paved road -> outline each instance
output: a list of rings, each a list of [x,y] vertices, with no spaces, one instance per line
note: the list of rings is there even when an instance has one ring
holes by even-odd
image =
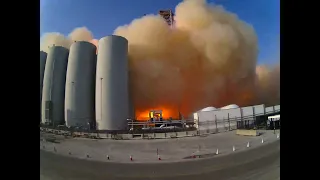
[[[252,179],[259,180],[273,180],[280,179],[280,141],[276,141],[265,145],[228,155],[224,156],[220,155],[214,158],[206,159],[192,160],[183,162],[171,163],[147,164],[132,164],[110,163],[90,161],[62,156],[40,150],[40,180],[46,180],[107,180],[117,179],[122,180],[145,180],[149,179],[166,180],[192,180],[196,179],[207,180],[217,179],[222,180],[247,180]]]
[[[68,156],[70,151],[72,157],[77,157],[81,159],[87,159],[86,155],[90,156],[90,160],[94,161],[115,162],[121,163],[125,162],[129,162],[129,156],[132,155],[136,163],[159,163],[156,153],[158,152],[161,156],[162,160],[161,162],[175,162],[180,161],[184,158],[193,155],[191,154],[206,155],[213,155],[219,148],[219,152],[224,155],[232,153],[232,148],[234,145],[237,150],[245,150],[248,142],[249,142],[252,149],[263,144],[261,142],[263,138],[265,143],[270,143],[278,140],[273,132],[269,131],[265,131],[261,136],[241,136],[235,135],[235,132],[228,132],[210,135],[203,137],[198,136],[194,137],[182,138],[167,139],[147,140],[143,139],[139,140],[122,140],[120,141],[107,139],[97,140],[78,138],[66,138],[62,136],[56,136],[49,134],[40,134],[40,138],[47,139],[48,141],[40,141],[40,148],[53,153],[55,148],[57,154]],[[49,139],[55,139],[55,143],[51,142]],[[110,161],[105,157],[108,155],[110,156]]]

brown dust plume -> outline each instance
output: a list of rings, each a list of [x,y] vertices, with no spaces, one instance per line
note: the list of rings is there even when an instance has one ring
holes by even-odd
[[[128,39],[129,45],[130,89],[134,103],[137,119],[144,119],[150,109],[164,109],[164,117],[178,117],[179,111],[186,117],[191,113],[202,108],[209,106],[221,107],[230,104],[236,104],[240,106],[259,104],[272,104],[280,103],[280,64],[273,67],[257,66],[258,44],[256,35],[252,26],[239,19],[236,15],[226,11],[220,6],[209,5],[203,0],[186,0],[176,6],[174,27],[169,27],[162,17],[155,15],[148,15],[134,20],[128,25],[118,27],[113,34],[122,36]],[[85,40],[97,45],[97,40],[93,38],[92,34],[87,28],[77,28],[67,37],[57,33],[46,34],[41,40],[41,50],[46,51],[48,46],[54,44],[69,47],[73,40]]]

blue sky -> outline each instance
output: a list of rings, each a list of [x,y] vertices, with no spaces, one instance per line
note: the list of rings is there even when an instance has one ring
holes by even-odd
[[[175,7],[181,0],[40,0],[40,37],[43,33],[50,32],[59,32],[66,35],[70,33],[75,28],[85,26],[93,32],[94,36],[98,39],[104,36],[112,34],[115,28],[121,25],[128,24],[135,18],[140,17],[144,14],[156,14],[161,9],[174,9]],[[217,4],[223,5],[225,9],[237,14],[239,18],[253,25],[258,35],[260,52],[258,60],[259,64],[272,64],[277,61],[279,56],[280,28],[280,0],[210,0],[207,2],[214,2]]]

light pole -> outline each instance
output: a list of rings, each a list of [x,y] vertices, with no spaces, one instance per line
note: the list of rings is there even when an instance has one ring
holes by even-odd
[[[100,114],[101,112],[100,116],[101,114],[100,122],[102,122],[103,114],[102,110],[103,112],[103,106],[102,108],[103,102],[102,104],[103,96],[103,91],[102,93],[103,89],[103,86],[102,88],[103,82],[103,78],[100,78],[101,81],[100,86],[101,86],[100,89],[100,94],[101,92],[100,97],[100,105],[101,109],[99,110],[101,110]],[[99,124],[98,125],[99,127]]]
[[[272,119],[273,123],[274,135],[275,133],[275,123],[274,119]]]
[[[88,127],[88,132],[90,132],[91,131],[90,126],[90,122],[87,123]],[[89,121],[90,121],[90,120],[89,119]]]
[[[56,59],[54,57],[53,61],[52,70],[51,68],[50,87],[50,95],[48,107],[49,110],[48,111],[49,115],[48,113],[48,121],[50,124],[50,120],[52,121],[52,125],[54,129],[54,121],[52,109],[53,109],[52,94],[53,82],[55,63]],[[53,45],[54,47],[54,44]]]
[[[73,98],[71,102],[74,103],[75,103],[76,98],[75,97],[74,87],[74,83],[72,80],[71,84],[72,84],[71,88],[73,88],[71,90],[72,94],[72,98]],[[74,112],[71,111],[71,117],[70,117],[73,122],[74,120]]]

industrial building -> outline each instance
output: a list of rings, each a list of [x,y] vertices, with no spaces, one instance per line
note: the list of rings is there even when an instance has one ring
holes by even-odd
[[[244,107],[240,107],[234,104],[233,104],[219,108],[211,107],[207,107],[193,113],[189,118],[173,119],[162,119],[162,110],[151,110],[149,113],[149,121],[136,121],[132,119],[128,119],[128,124],[131,130],[135,132],[157,132],[166,131],[169,129],[176,131],[184,130],[189,131],[196,130],[200,133],[215,133],[219,131],[225,131],[237,129],[273,129],[273,124],[268,123],[268,119],[272,118],[275,114],[279,116],[280,112],[280,105],[265,107],[265,105],[259,105]],[[278,118],[278,122],[275,123],[280,125],[280,118]],[[280,126],[276,126],[276,129],[281,127]]]
[[[204,131],[210,129],[231,129],[229,128],[239,129],[243,128],[244,129],[248,128],[249,129],[254,128],[260,125],[266,125],[268,117],[276,114],[280,114],[280,105],[265,107],[265,105],[259,105],[244,107],[240,107],[236,105],[232,104],[232,105],[225,106],[221,108],[209,107],[203,109],[198,111],[193,114],[194,123],[196,128],[201,131],[202,130]]]

